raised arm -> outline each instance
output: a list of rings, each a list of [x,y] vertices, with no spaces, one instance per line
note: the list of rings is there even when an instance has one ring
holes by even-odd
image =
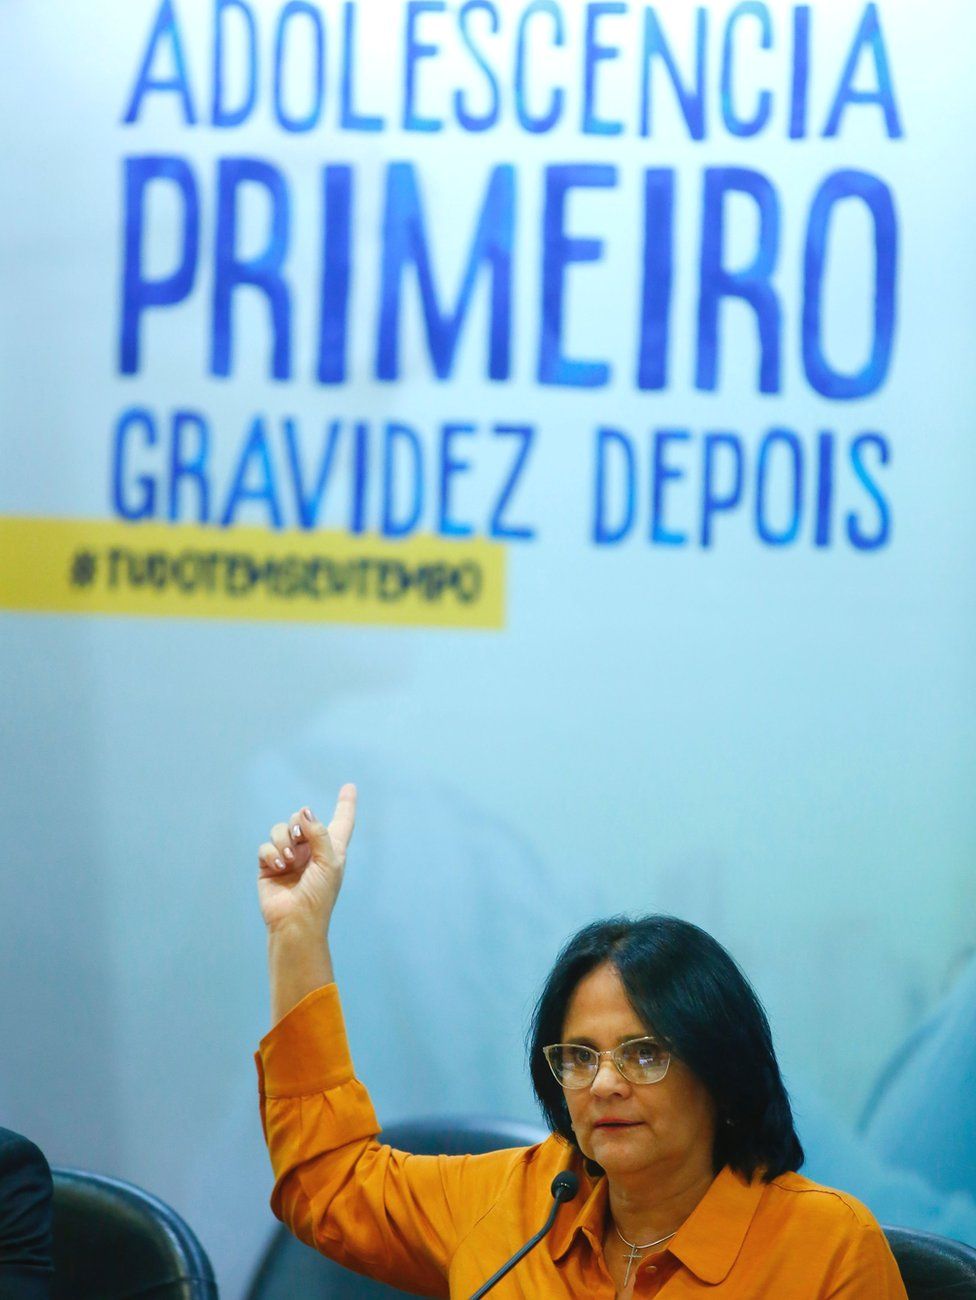
[[[334,979],[328,940],[328,929],[343,878],[347,849],[355,823],[356,787],[348,783],[342,787],[329,825],[323,825],[307,807],[272,828],[270,840],[260,846],[258,888],[262,914],[267,927],[272,1026],[278,1023],[304,996]]]
[[[272,1209],[301,1239],[348,1267],[423,1295],[447,1295],[446,1275],[458,1242],[495,1199],[519,1162],[518,1151],[453,1157],[409,1156],[377,1142],[379,1127],[367,1091],[353,1073],[329,952],[328,929],[340,887],[355,816],[356,788],[345,785],[327,828],[306,807],[272,829],[270,839],[259,848],[259,895],[268,935],[273,1027],[261,1042],[258,1058],[262,1122],[275,1175]]]

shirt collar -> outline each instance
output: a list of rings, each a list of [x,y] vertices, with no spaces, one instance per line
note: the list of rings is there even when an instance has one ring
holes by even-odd
[[[671,1241],[669,1251],[703,1282],[715,1285],[726,1277],[735,1261],[763,1193],[764,1185],[759,1179],[751,1184],[726,1166],[715,1178],[702,1199]],[[598,1248],[602,1239],[607,1205],[608,1189],[606,1177],[591,1179],[582,1173],[581,1188],[584,1198],[575,1213],[557,1221],[548,1241],[553,1260],[558,1260],[568,1252],[578,1232],[584,1234],[593,1248]]]
[[[607,1195],[607,1181],[605,1177],[592,1178],[583,1171],[582,1160],[572,1166],[579,1176],[581,1201],[570,1202],[567,1206],[563,1207],[547,1240],[553,1260],[558,1261],[568,1252],[577,1234],[583,1232],[595,1249],[602,1239],[603,1227],[606,1215]]]

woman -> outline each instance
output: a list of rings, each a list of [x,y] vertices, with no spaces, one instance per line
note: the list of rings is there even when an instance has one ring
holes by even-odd
[[[347,1266],[419,1294],[467,1298],[534,1234],[550,1211],[552,1178],[566,1168],[580,1176],[579,1194],[559,1208],[550,1234],[496,1288],[498,1297],[650,1296],[667,1286],[667,1296],[765,1297],[888,1300],[906,1297],[898,1270],[876,1221],[858,1201],[797,1175],[802,1156],[762,1010],[744,978],[720,945],[694,926],[669,918],[603,922],[580,931],[558,958],[535,1011],[531,1057],[532,1081],[554,1135],[538,1147],[466,1157],[412,1157],[376,1143],[379,1128],[367,1094],[352,1072],[326,938],[355,818],[355,787],[346,785],[327,829],[306,808],[276,826],[259,852],[259,892],[269,940],[273,1027],[258,1052],[262,1117],[276,1178],[271,1206],[299,1237]]]

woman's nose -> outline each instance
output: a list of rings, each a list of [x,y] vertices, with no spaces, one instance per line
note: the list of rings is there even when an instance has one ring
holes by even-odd
[[[591,1084],[591,1091],[597,1095],[603,1096],[626,1092],[630,1086],[609,1057],[603,1057],[599,1062],[596,1074]]]

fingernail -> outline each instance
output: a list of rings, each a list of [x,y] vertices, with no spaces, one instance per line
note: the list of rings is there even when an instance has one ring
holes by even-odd
[[[281,858],[275,857],[275,865],[277,870],[281,871],[285,870],[285,864]]]
[[[310,808],[304,807],[302,810],[302,815],[311,823],[315,820]]]
[[[282,850],[282,855],[286,861],[290,863],[294,861],[294,854],[290,848],[287,847]]]
[[[291,836],[295,841],[302,839],[302,831],[300,826],[296,825],[291,828]]]

